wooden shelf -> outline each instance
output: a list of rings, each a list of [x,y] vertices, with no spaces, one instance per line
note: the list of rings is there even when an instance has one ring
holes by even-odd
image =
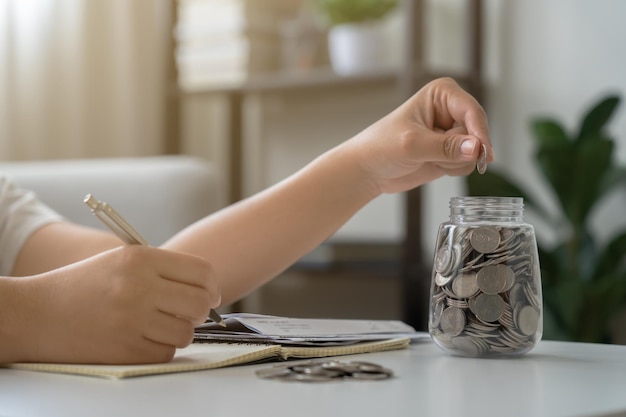
[[[189,96],[211,94],[222,94],[242,93],[240,94],[275,92],[311,89],[329,87],[359,85],[370,85],[378,83],[395,83],[406,76],[403,71],[391,69],[347,76],[338,75],[331,68],[322,67],[300,72],[277,71],[272,73],[256,74],[241,82],[228,84],[220,83],[199,85],[187,88],[178,88],[176,93],[183,96]],[[452,77],[462,85],[467,85],[471,83],[471,79],[466,73],[440,73],[423,71],[415,74],[413,83],[420,86],[436,78],[446,76]]]

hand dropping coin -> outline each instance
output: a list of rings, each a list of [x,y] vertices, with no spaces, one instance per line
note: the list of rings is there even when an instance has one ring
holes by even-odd
[[[486,145],[482,144],[481,147],[479,155],[477,161],[476,167],[479,174],[483,174],[486,172],[487,166],[487,150]]]

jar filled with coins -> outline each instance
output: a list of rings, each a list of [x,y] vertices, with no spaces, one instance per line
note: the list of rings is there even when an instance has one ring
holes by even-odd
[[[429,318],[429,333],[437,345],[445,351],[453,355],[473,357],[501,357],[521,355],[531,350],[541,338],[543,318],[540,269],[534,227],[523,220],[523,199],[515,197],[453,197],[450,201],[450,220],[440,225],[436,242],[430,297]]]

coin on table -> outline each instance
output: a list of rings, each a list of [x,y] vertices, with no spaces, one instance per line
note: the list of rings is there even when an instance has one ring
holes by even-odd
[[[351,378],[358,380],[381,380],[390,378],[391,376],[390,374],[383,372],[356,372],[351,374]]]
[[[501,318],[504,312],[505,304],[504,300],[497,294],[488,294],[482,293],[476,297],[474,303],[470,305],[473,309],[472,312],[481,320],[488,322],[494,322]]]
[[[504,291],[504,290],[509,284],[512,286],[515,274],[509,266],[502,264],[496,264],[483,267],[477,272],[477,285],[483,293],[490,294],[497,294]]]
[[[277,366],[273,367],[256,370],[255,374],[259,377],[265,379],[279,378],[284,377],[290,375],[292,371],[289,367],[285,366]]]
[[[481,253],[490,253],[496,250],[500,243],[500,233],[496,228],[492,227],[482,226],[484,227],[479,227],[473,230],[470,237],[470,242],[472,247],[477,251]]]
[[[465,313],[462,309],[454,307],[447,307],[443,312],[441,316],[440,325],[441,330],[448,335],[455,336],[461,333],[465,327],[466,321]]]
[[[483,174],[486,172],[487,166],[487,150],[486,145],[482,144],[481,147],[477,161],[476,167],[479,174]]]

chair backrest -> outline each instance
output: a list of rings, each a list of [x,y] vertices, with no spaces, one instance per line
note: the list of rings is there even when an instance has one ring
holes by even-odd
[[[91,193],[98,199],[108,202],[153,245],[159,245],[181,229],[219,208],[219,180],[216,170],[208,161],[194,157],[173,156],[33,161],[0,163],[0,175],[4,175],[20,186],[35,191],[42,201],[73,222],[105,229],[83,202],[84,195]]]

